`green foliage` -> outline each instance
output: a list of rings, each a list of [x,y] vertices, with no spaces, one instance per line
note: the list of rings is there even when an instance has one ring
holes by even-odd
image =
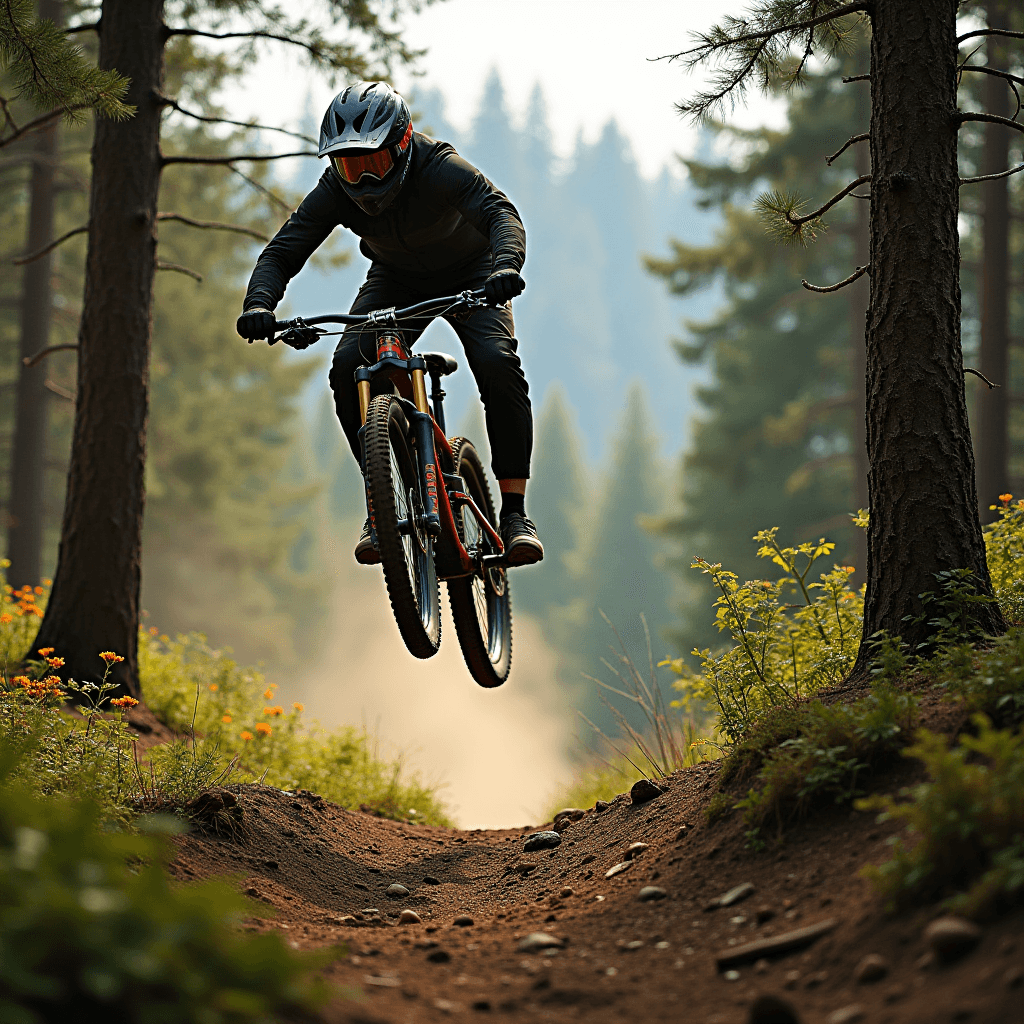
[[[132,836],[102,828],[103,814],[90,802],[46,797],[14,782],[11,774],[24,775],[7,752],[0,767],[0,1018],[13,1024],[47,1024],[72,1020],[90,1024],[106,1021],[212,1024],[262,1024],[311,1009],[323,1000],[324,986],[303,981],[305,974],[327,958],[292,952],[277,933],[243,937],[236,932],[239,918],[258,916],[261,910],[221,882],[173,886],[163,866],[169,851],[157,833],[168,828],[157,819],[144,822],[146,834]]]
[[[977,651],[968,645],[959,645],[940,653],[933,661],[936,683],[945,688],[960,700],[967,711],[973,714],[983,714],[1000,726],[1019,725],[1024,719],[1024,629],[1015,625],[1006,634],[992,641],[986,649]]]
[[[135,108],[122,102],[130,82],[115,70],[101,70],[87,60],[78,46],[74,45],[63,31],[50,20],[36,17],[34,0],[6,0],[0,7],[0,73],[6,75],[14,90],[13,99],[23,99],[36,108],[61,115],[69,123],[83,123],[85,110],[94,109],[102,115],[118,121],[131,116]],[[0,129],[0,147],[10,142],[23,131],[12,120],[8,97],[0,97],[5,122]]]
[[[756,773],[753,787],[734,806],[743,809],[749,840],[756,845],[762,842],[762,830],[773,822],[780,837],[787,822],[804,813],[813,804],[827,800],[844,804],[858,795],[858,782],[867,774],[886,761],[909,739],[917,714],[917,700],[883,682],[875,682],[870,695],[851,705],[825,705],[816,700],[780,715],[768,715],[728,757],[721,777],[722,785],[742,774]]]
[[[992,585],[999,605],[1007,621],[1016,625],[1024,625],[1024,501],[1012,502],[1012,495],[1002,495],[995,522],[988,524],[984,529],[987,560]]]
[[[286,790],[307,789],[346,807],[366,804],[384,816],[433,824],[451,825],[435,788],[405,772],[402,759],[383,757],[372,735],[350,726],[327,733],[303,720],[303,705],[296,703],[288,709],[274,703],[275,689],[257,670],[241,667],[223,652],[212,650],[201,636],[157,637],[145,631],[140,634],[139,659],[141,683],[150,708],[173,728],[201,738],[194,749],[196,758],[207,758],[215,750],[209,770],[223,771],[233,764],[237,778],[255,780]],[[183,778],[180,767],[189,767],[189,758],[173,749],[156,758],[167,774],[178,766],[177,778]]]
[[[926,766],[931,780],[901,793],[901,801],[888,796],[875,796],[858,804],[861,809],[882,811],[882,817],[905,822],[910,839],[895,839],[892,859],[879,866],[869,865],[863,872],[895,906],[958,891],[946,901],[951,908],[971,915],[989,912],[1010,899],[1019,899],[1024,889],[1024,735],[1015,729],[998,730],[982,715],[975,717],[976,735],[963,734],[952,748],[945,737],[923,730],[905,755],[917,758]]]
[[[821,559],[832,554],[835,544],[823,540],[784,548],[777,541],[777,527],[756,534],[759,558],[769,559],[785,573],[776,579],[739,582],[737,575],[697,557],[692,566],[711,578],[721,593],[715,602],[717,628],[730,636],[735,646],[717,655],[706,649],[692,652],[701,659],[701,670],[695,673],[682,658],[668,663],[681,678],[674,686],[684,694],[679,704],[688,707],[700,702],[717,711],[717,727],[730,744],[741,740],[764,713],[777,705],[790,704],[841,680],[853,664],[859,647],[862,619],[862,597],[847,586],[852,568],[836,566],[812,580],[812,573]],[[794,591],[801,604],[788,604],[784,599]]]

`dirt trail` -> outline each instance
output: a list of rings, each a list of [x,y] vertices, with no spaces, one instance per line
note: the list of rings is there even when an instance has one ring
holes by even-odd
[[[565,829],[557,849],[524,854],[524,839],[534,829],[458,831],[392,822],[337,807],[307,792],[292,794],[261,786],[232,787],[244,811],[245,835],[233,840],[195,834],[181,839],[172,870],[181,879],[231,873],[248,894],[274,908],[274,918],[247,927],[279,929],[301,948],[343,943],[347,949],[326,971],[331,980],[361,991],[358,1000],[337,1000],[324,1011],[323,1020],[340,1024],[413,1024],[444,1020],[693,1022],[697,1024],[781,1024],[785,1016],[751,1016],[758,995],[775,993],[791,1004],[803,1024],[970,1021],[974,1024],[1024,1023],[1024,912],[1016,911],[985,927],[980,946],[950,967],[921,966],[924,928],[937,909],[889,918],[858,872],[862,864],[884,860],[890,827],[846,808],[821,812],[792,831],[781,849],[756,855],[745,850],[739,816],[709,827],[702,816],[717,768],[709,765],[674,773],[658,798],[635,806],[625,793],[604,811],[589,810]],[[807,948],[728,976],[716,968],[716,956],[763,936],[776,935],[831,918],[836,928]],[[884,979],[857,984],[854,972],[865,954],[878,954],[888,967]],[[710,900],[747,881],[755,892],[731,907],[707,911]],[[519,943],[539,931],[565,942],[552,952],[522,952]],[[608,880],[604,875],[636,841],[649,844],[628,869]],[[638,891],[652,884],[666,891],[663,899],[641,903]],[[894,790],[914,779],[908,763],[892,781]],[[397,919],[403,909],[416,911],[423,923],[403,925]],[[409,894],[391,899],[385,890],[395,882],[408,888]]]

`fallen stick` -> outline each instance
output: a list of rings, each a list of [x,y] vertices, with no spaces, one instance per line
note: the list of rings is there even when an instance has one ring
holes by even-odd
[[[811,944],[823,935],[833,930],[840,922],[836,919],[827,919],[816,924],[780,935],[759,940],[724,952],[715,959],[719,972],[741,964],[755,961],[764,957],[775,956],[790,952]]]

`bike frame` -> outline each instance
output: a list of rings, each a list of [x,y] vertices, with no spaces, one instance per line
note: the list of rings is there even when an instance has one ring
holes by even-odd
[[[308,342],[316,324],[329,322],[379,326],[376,339],[377,362],[356,369],[354,376],[358,393],[362,425],[359,432],[364,480],[366,476],[365,451],[365,426],[375,380],[389,378],[409,425],[409,435],[416,450],[421,489],[426,504],[421,523],[405,522],[405,529],[414,534],[420,526],[438,542],[434,558],[439,579],[451,579],[471,575],[483,576],[487,569],[505,566],[504,546],[499,535],[464,487],[464,481],[454,473],[454,454],[444,432],[442,374],[429,369],[425,357],[409,354],[398,326],[399,319],[434,309],[481,304],[483,290],[421,303],[403,310],[385,309],[364,315],[332,314],[304,320],[299,318],[277,324],[286,332],[282,339],[287,343],[290,335]],[[498,553],[473,557],[460,540],[454,517],[455,508],[467,506]],[[366,496],[372,534],[376,544],[375,524],[371,498],[367,488]],[[426,373],[430,373],[432,407],[427,398]]]

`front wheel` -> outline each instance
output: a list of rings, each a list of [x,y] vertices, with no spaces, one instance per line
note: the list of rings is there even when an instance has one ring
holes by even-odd
[[[482,686],[490,688],[500,686],[509,676],[512,651],[512,618],[508,578],[504,568],[490,568],[480,575],[451,579],[447,584],[453,619],[461,648],[471,675]],[[474,446],[466,438],[454,438],[452,442],[456,473],[464,480],[466,491],[493,525],[497,522],[483,466]],[[496,553],[494,546],[468,507],[464,506],[453,510],[460,539],[471,555]]]
[[[372,523],[376,533],[383,572],[395,619],[408,650],[417,658],[426,659],[437,653],[441,633],[439,590],[431,538],[424,528],[420,483],[415,454],[409,442],[408,422],[398,402],[392,395],[381,395],[371,401],[368,411],[365,434],[366,470]]]

